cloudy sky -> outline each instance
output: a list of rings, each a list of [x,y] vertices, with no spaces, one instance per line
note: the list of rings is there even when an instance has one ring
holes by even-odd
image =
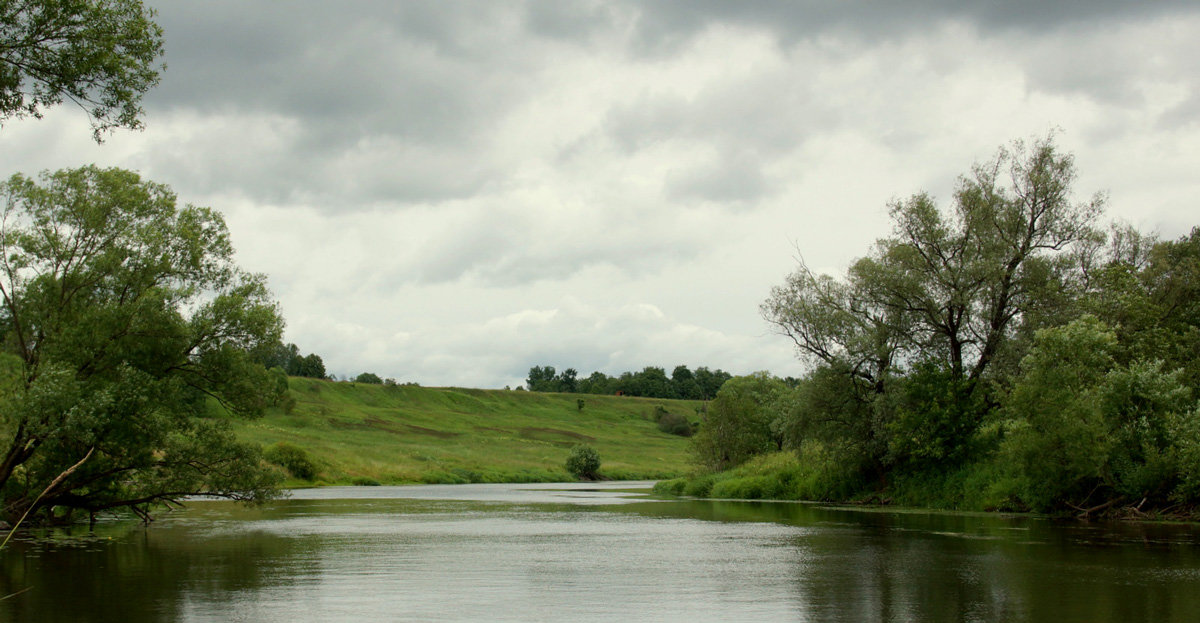
[[[42,120],[8,121],[0,131],[0,176],[95,163],[135,169],[174,188],[184,202],[215,207],[226,214],[243,267],[266,274],[288,322],[286,339],[322,356],[330,371],[342,376],[367,371],[427,385],[516,387],[534,364],[614,374],[651,365],[721,368],[736,374],[765,369],[784,376],[803,373],[786,339],[771,334],[757,307],[802,255],[813,268],[837,274],[889,230],[885,204],[923,189],[946,199],[959,175],[1013,139],[1042,137],[1057,128],[1059,145],[1076,154],[1079,199],[1108,192],[1108,215],[1172,238],[1200,223],[1200,7],[1193,2],[1018,1],[570,2],[261,2],[148,0],[165,32],[167,72],[146,99],[145,132],[119,131],[97,147],[79,110],[55,108]]]

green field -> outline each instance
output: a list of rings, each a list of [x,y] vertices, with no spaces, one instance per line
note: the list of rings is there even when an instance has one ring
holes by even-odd
[[[654,479],[675,477],[689,471],[689,439],[660,432],[656,424],[659,406],[696,422],[701,402],[609,396],[346,383],[291,377],[288,384],[296,405],[287,413],[275,408],[259,419],[233,421],[239,438],[267,447],[282,442],[304,449],[318,466],[317,484],[381,483],[546,482],[574,480],[564,467],[569,450],[578,443],[594,447],[602,457],[601,476],[613,479]],[[293,478],[287,486],[308,484]],[[579,398],[585,401],[582,411],[577,407]]]

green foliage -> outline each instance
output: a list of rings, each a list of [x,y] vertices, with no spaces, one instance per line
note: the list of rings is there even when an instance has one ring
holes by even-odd
[[[556,369],[552,366],[535,366],[530,369],[528,377],[526,381],[526,388],[530,391],[553,392],[560,391],[560,382],[556,375]]]
[[[567,471],[578,478],[582,479],[593,480],[597,479],[601,463],[599,453],[589,445],[578,445],[572,448],[565,465]]]
[[[280,341],[267,346],[256,351],[256,359],[266,367],[271,368],[280,368],[289,376],[324,379],[327,375],[325,367],[321,357],[313,353],[306,355],[301,355],[298,346],[293,343],[284,344]]]
[[[5,202],[0,228],[0,295],[0,326],[5,409],[0,414],[0,495],[6,515],[23,513],[40,489],[93,448],[92,458],[44,496],[38,508],[61,506],[93,511],[122,506],[137,507],[196,493],[254,500],[273,494],[270,472],[260,468],[258,448],[237,442],[225,421],[209,419],[210,396],[235,415],[253,416],[279,401],[280,381],[255,361],[252,352],[279,339],[282,323],[260,276],[243,273],[233,264],[228,232],[216,211],[190,206],[178,209],[169,189],[122,170],[86,167],[43,174],[39,182],[17,174],[0,185]]]
[[[1049,511],[1065,507],[1083,509],[1121,500],[1153,499],[1165,502],[1175,489],[1180,457],[1187,456],[1195,439],[1188,438],[1187,418],[1196,408],[1180,372],[1165,372],[1160,362],[1117,363],[1113,355],[1119,350],[1116,334],[1090,315],[1063,327],[1039,331],[1033,350],[1024,362],[1006,408],[1010,430],[1001,450],[1020,480],[1020,498],[1032,509]],[[1189,489],[1185,486],[1176,496],[1186,496]]]
[[[886,424],[876,403],[878,396],[874,387],[839,364],[817,367],[790,392],[780,404],[775,427],[782,435],[785,447],[798,448],[809,442],[818,442],[829,448],[838,448],[849,466],[869,465],[876,472],[883,469],[888,452],[888,435]]]
[[[738,467],[721,473],[712,473],[669,481],[655,487],[655,491],[663,494],[734,499],[835,500],[850,499],[866,491],[866,484],[857,471],[848,468],[840,452],[832,451],[818,443],[810,442],[797,451],[773,452],[756,456]]]
[[[354,378],[354,382],[361,383],[380,385],[384,384],[384,380],[376,374],[369,372],[362,372]]]
[[[1075,174],[1072,157],[1058,152],[1051,137],[1028,145],[1017,143],[959,180],[950,209],[942,209],[924,192],[889,206],[894,228],[840,278],[816,274],[803,264],[762,304],[761,312],[815,367],[787,390],[736,393],[738,378],[721,389],[695,442],[702,467],[729,472],[668,486],[673,493],[692,488],[727,497],[868,498],[942,507],[1093,513],[1128,505],[1128,512],[1200,503],[1200,407],[1200,227],[1179,240],[1161,242],[1127,227],[1113,227],[1107,237],[1095,226],[1104,198],[1076,202],[1070,197]],[[764,457],[779,449],[795,451],[799,464]]]
[[[897,381],[897,385],[889,395],[895,398],[893,413],[885,425],[888,435],[890,459],[892,463],[920,467],[926,465],[937,465],[941,469],[966,459],[971,449],[972,441],[986,411],[983,393],[974,391],[976,381],[956,377],[944,364],[936,361],[926,361],[917,364],[908,374]]]
[[[317,467],[307,452],[303,449],[290,443],[280,442],[264,450],[263,457],[269,462],[281,466],[293,476],[302,480],[311,481],[315,479],[318,471]]]
[[[45,107],[59,105],[65,98],[77,104],[90,115],[95,139],[99,142],[104,132],[116,127],[140,128],[142,110],[139,104],[143,94],[158,83],[163,66],[159,59],[163,53],[162,29],[152,21],[153,11],[138,0],[44,0],[30,1],[0,0],[0,123],[9,118],[27,116],[40,117]]]
[[[1072,202],[1073,158],[1056,150],[1051,137],[1028,146],[1018,142],[960,179],[951,208],[941,210],[927,193],[919,193],[889,206],[895,233],[877,241],[870,254],[855,261],[843,280],[815,273],[803,264],[761,304],[762,316],[795,343],[801,355],[829,372],[850,377],[848,396],[866,407],[851,409],[852,418],[831,413],[827,420],[840,423],[846,438],[859,440],[868,454],[877,459],[893,434],[892,454],[927,461],[949,456],[977,423],[994,363],[1017,360],[1024,343],[1014,337],[1037,328],[1021,321],[1060,322],[1060,289],[1085,275],[1071,263],[1071,252],[1091,242],[1098,235],[1093,226],[1103,204],[1101,196],[1084,203]],[[950,394],[938,396],[931,374],[949,383]],[[925,422],[921,410],[933,408],[935,422]],[[919,362],[926,367],[905,371],[904,362]],[[914,376],[896,389],[895,379]]]
[[[526,384],[530,391],[599,394],[612,394],[669,399],[711,399],[731,375],[720,370],[712,371],[703,367],[693,372],[683,365],[676,367],[669,379],[663,368],[649,366],[638,372],[626,372],[614,378],[598,371],[580,380],[575,369],[569,368],[559,374],[553,366],[535,366],[530,369]]]
[[[749,376],[735,377],[726,382],[709,406],[705,420],[693,439],[694,447],[700,462],[706,468],[717,471],[739,465],[754,455],[782,448],[782,438],[772,423],[776,420],[778,404],[788,391],[786,384],[764,371]]]
[[[685,416],[670,412],[660,406],[657,412],[657,426],[659,430],[665,433],[686,437],[690,437],[694,433],[694,429],[692,425]]]

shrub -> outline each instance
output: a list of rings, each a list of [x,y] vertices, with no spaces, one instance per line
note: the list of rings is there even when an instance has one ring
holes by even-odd
[[[264,458],[269,462],[280,466],[287,470],[291,475],[299,479],[311,481],[316,477],[317,467],[305,450],[294,445],[284,442],[280,442],[266,449],[263,454]]]
[[[656,483],[653,487],[654,492],[660,494],[679,496],[683,494],[684,489],[688,482],[687,478],[676,478],[669,480],[663,480]]]
[[[595,480],[598,476],[601,460],[596,450],[586,445],[578,445],[573,447],[566,461],[566,470],[580,479]]]
[[[668,412],[663,410],[659,416],[657,422],[657,426],[659,430],[665,433],[686,437],[690,437],[693,433],[693,428],[685,416]]]
[[[354,382],[368,384],[383,384],[384,380],[376,374],[369,372],[364,372],[355,377]]]

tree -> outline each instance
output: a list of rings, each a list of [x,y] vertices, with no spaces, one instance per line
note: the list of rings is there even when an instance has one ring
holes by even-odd
[[[384,380],[375,373],[367,372],[362,372],[354,378],[354,382],[368,384],[383,384]]]
[[[578,385],[580,393],[595,394],[610,394],[614,392],[614,380],[602,372],[596,371],[586,378],[581,380]]]
[[[801,354],[824,364],[843,362],[852,373],[874,384],[881,393],[887,376],[899,363],[934,358],[944,362],[953,380],[983,379],[1022,322],[1050,297],[1041,296],[1061,278],[1071,246],[1095,238],[1094,223],[1103,206],[1102,195],[1082,203],[1073,203],[1070,193],[1075,174],[1072,156],[1059,153],[1050,136],[1028,147],[1019,141],[959,181],[951,211],[942,212],[924,192],[889,206],[895,234],[877,241],[873,253],[856,261],[843,281],[815,275],[803,263],[784,286],[775,288],[761,309],[765,318],[795,343]]]
[[[633,375],[633,382],[629,394],[637,396],[660,398],[674,398],[673,389],[664,369],[656,366],[647,366],[640,372]]]
[[[598,451],[587,445],[576,445],[572,449],[565,463],[567,471],[581,479],[594,480],[598,478],[601,461]]]
[[[879,450],[890,444],[893,458],[922,461],[961,458],[960,446],[970,440],[995,403],[989,394],[997,379],[1013,372],[1036,329],[1066,322],[1074,308],[1065,302],[1078,297],[1083,283],[1076,260],[1080,249],[1091,248],[1100,236],[1094,226],[1104,201],[1100,195],[1078,204],[1070,197],[1075,174],[1072,156],[1059,153],[1050,137],[1027,146],[1019,141],[960,179],[951,208],[945,212],[924,192],[890,205],[894,234],[877,241],[869,255],[854,261],[844,279],[814,274],[804,263],[760,306],[764,318],[794,342],[800,355],[827,370],[851,375],[856,396],[870,408],[841,411],[837,419],[853,414],[867,419],[859,423],[842,422],[841,430],[857,430],[858,440],[870,439],[869,462],[881,467]],[[998,361],[1008,365],[1004,374],[990,374]]]
[[[573,368],[568,368],[557,375],[556,379],[558,386],[558,391],[569,393],[576,393],[578,389],[577,371]]]
[[[1141,359],[1162,360],[1171,368],[1183,368],[1194,392],[1200,395],[1200,226],[1188,235],[1173,241],[1154,241],[1141,253],[1121,253],[1119,248],[1110,250],[1106,262],[1091,269],[1090,287],[1082,306],[1086,312],[1096,315],[1117,333],[1123,349],[1116,357],[1123,362]]]
[[[700,367],[695,370],[693,375],[696,383],[699,389],[699,398],[705,400],[709,400],[713,398],[726,381],[732,378],[732,375],[719,369],[712,371],[705,367]]]
[[[140,100],[143,94],[158,83],[163,50],[162,29],[152,21],[154,13],[139,0],[0,0],[0,123],[10,118],[28,116],[41,117],[43,109],[69,99],[86,111],[91,120],[94,139],[99,142],[105,132],[117,127],[141,128]]]
[[[294,375],[303,377],[321,379],[327,378],[327,372],[325,366],[321,357],[313,352],[296,361],[296,365]]]
[[[1160,502],[1167,499],[1178,473],[1173,460],[1179,449],[1194,443],[1194,437],[1177,435],[1178,423],[1193,419],[1196,406],[1178,372],[1163,371],[1160,363],[1139,361],[1126,366],[1118,363],[1114,356],[1119,349],[1117,335],[1095,317],[1087,316],[1063,326],[1037,332],[1032,352],[1023,360],[1006,408],[1008,434],[1001,451],[1006,462],[1018,475],[1019,497],[1036,511],[1061,510],[1064,505],[1081,511],[1144,498]]]
[[[679,365],[674,368],[671,377],[672,390],[676,397],[683,399],[695,400],[701,398],[701,390],[695,379],[693,374],[686,365]]]
[[[748,376],[735,377],[724,384],[710,405],[701,428],[694,438],[694,448],[702,464],[714,472],[735,467],[757,454],[782,448],[783,443],[779,426],[773,426],[778,415],[781,399],[788,390],[787,386],[779,379],[763,371]]]
[[[165,186],[143,180],[134,172],[90,166],[40,175],[40,182],[18,174],[0,185],[4,202],[0,225],[0,502],[5,516],[60,507],[91,512],[125,506],[144,516],[148,505],[195,494],[246,500],[260,499],[273,494],[275,479],[262,465],[258,447],[238,442],[223,419],[207,417],[213,399],[235,415],[253,416],[278,399],[279,384],[260,363],[263,349],[278,343],[283,324],[261,277],[237,269],[227,229],[220,215],[209,208],[176,206],[176,196]],[[38,491],[91,451],[92,457],[33,504]]]
[[[258,357],[258,362],[268,368],[280,368],[286,375],[322,379],[326,378],[326,370],[322,359],[314,353],[302,356],[297,345],[293,343],[284,344],[280,341],[273,345],[259,349],[261,353]]]
[[[550,392],[558,391],[558,382],[556,378],[556,369],[552,366],[533,366],[529,371],[526,386],[529,391]]]

